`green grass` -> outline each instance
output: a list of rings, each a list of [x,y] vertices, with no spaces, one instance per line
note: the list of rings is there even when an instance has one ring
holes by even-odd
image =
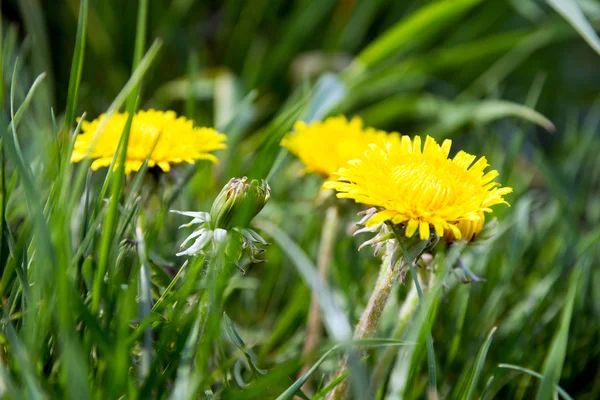
[[[442,399],[600,398],[600,157],[597,34],[600,10],[593,2],[548,0],[548,4],[531,1],[305,1],[258,0],[236,2],[78,0],[2,1],[0,113],[0,398],[219,398],[226,399],[323,398],[337,382],[328,385],[344,352],[367,345],[367,357],[351,360],[352,397],[424,399],[433,384]],[[498,221],[477,243],[436,251],[433,272],[422,270],[423,294],[418,310],[405,322],[398,315],[414,283],[412,275],[394,289],[379,325],[376,340],[350,343],[350,334],[368,300],[381,262],[368,250],[356,250],[369,235],[349,236],[348,231],[361,207],[341,200],[332,267],[326,282],[317,281],[316,259],[327,203],[319,204],[319,178],[301,175],[300,163],[278,145],[296,120],[312,121],[339,113],[362,116],[365,122],[382,129],[454,139],[454,148],[485,156],[500,173],[500,182],[515,189],[508,199],[512,206],[495,210]],[[171,109],[228,134],[228,149],[218,152],[219,164],[182,165],[160,175],[145,167],[136,175],[125,177],[123,168],[89,171],[89,162],[69,163],[79,117],[150,108]],[[169,209],[208,211],[219,190],[231,177],[267,178],[273,195],[253,225],[270,243],[264,264],[242,264],[247,273],[227,269],[216,259],[175,257],[179,245],[192,229],[178,229],[186,220]],[[319,294],[324,331],[315,353],[301,357],[312,291]],[[458,256],[483,282],[466,284],[459,270],[451,268]],[[126,134],[115,160],[125,155]]]

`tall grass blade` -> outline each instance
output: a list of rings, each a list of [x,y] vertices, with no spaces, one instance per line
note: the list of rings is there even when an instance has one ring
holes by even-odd
[[[468,390],[464,399],[469,400],[473,398],[481,373],[482,372],[487,355],[489,349],[494,335],[497,329],[495,326],[490,332],[479,352],[477,358],[474,370],[473,371],[471,379],[468,386]]]
[[[595,51],[600,55],[600,40],[595,30],[585,16],[576,0],[546,0],[551,7],[571,24],[571,25],[582,37],[590,46]]]
[[[568,292],[563,310],[559,327],[554,337],[544,365],[542,381],[536,397],[539,400],[551,399],[555,387],[559,382],[566,353],[567,345],[569,334],[569,329],[579,282],[582,271],[583,265],[579,264],[575,269],[572,274]]]
[[[526,368],[515,365],[502,363],[497,366],[501,368],[509,369],[525,373],[541,380],[545,377],[541,374]],[[574,400],[566,391],[559,386],[555,384],[554,388],[561,397],[566,400]]]
[[[66,131],[70,130],[75,121],[75,111],[78,99],[79,90],[84,60],[87,28],[88,10],[88,0],[81,0],[80,3],[79,15],[75,43],[75,48],[72,61],[68,92],[67,97],[67,107],[65,113],[65,120],[64,124]]]
[[[431,3],[419,9],[413,14],[397,23],[363,50],[357,57],[357,62],[350,67],[351,72],[359,72],[363,69],[367,69],[374,66],[389,57],[398,57],[408,50],[436,36],[474,6],[481,2],[481,0],[442,0]]]

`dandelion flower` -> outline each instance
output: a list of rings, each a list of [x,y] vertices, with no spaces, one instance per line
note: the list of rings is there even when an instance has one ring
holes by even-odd
[[[488,165],[484,156],[474,162],[476,157],[463,151],[458,152],[454,158],[448,158],[452,141],[446,139],[441,146],[432,138],[428,136],[423,147],[419,136],[412,140],[407,136],[402,136],[401,140],[388,142],[382,145],[370,144],[360,157],[350,161],[332,175],[338,180],[325,182],[325,187],[337,190],[339,198],[350,198],[357,202],[375,206],[377,210],[366,222],[367,227],[373,227],[386,221],[403,226],[407,237],[412,237],[417,230],[422,240],[428,239],[432,230],[439,236],[448,239],[470,239],[481,230],[484,220],[483,213],[492,211],[489,207],[502,203],[509,205],[502,197],[513,190],[492,181],[499,175],[496,170],[485,171]]]
[[[186,162],[192,164],[197,160],[206,159],[216,164],[217,158],[209,152],[227,147],[225,143],[226,136],[211,128],[201,127],[194,127],[194,122],[182,116],[178,117],[174,111],[159,111],[151,110],[137,112],[133,118],[130,133],[125,166],[126,173],[138,171],[152,150],[156,141],[156,146],[150,157],[148,165],[151,167],[156,165],[166,172],[170,170],[171,165]],[[94,145],[94,136],[98,127],[106,116],[103,114],[98,118],[90,122],[82,121],[82,132],[76,139],[71,161],[78,162],[87,157],[94,159],[91,165],[92,170],[96,170],[102,167],[109,166],[114,156],[128,117],[128,113],[116,113],[109,119]]]
[[[382,145],[392,137],[398,138],[398,134],[391,134],[372,128],[365,128],[361,119],[356,116],[349,121],[344,116],[329,117],[325,121],[308,124],[298,121],[294,126],[295,132],[287,134],[280,144],[295,155],[303,162],[307,173],[315,173],[327,178],[350,160],[360,156],[368,145],[372,143]]]

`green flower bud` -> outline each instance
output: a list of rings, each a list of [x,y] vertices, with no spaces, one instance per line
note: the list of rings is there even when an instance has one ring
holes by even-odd
[[[210,213],[210,219],[213,229],[221,228],[227,230],[233,227],[247,227],[255,216],[260,212],[267,202],[270,197],[271,190],[268,184],[263,180],[253,180],[248,183],[246,177],[240,178],[232,178],[223,188],[213,203]]]

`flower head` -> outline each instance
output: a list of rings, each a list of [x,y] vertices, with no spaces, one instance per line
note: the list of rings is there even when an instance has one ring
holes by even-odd
[[[178,117],[174,111],[159,111],[151,110],[137,112],[133,118],[130,133],[125,166],[126,173],[139,170],[146,159],[151,154],[148,165],[151,167],[156,165],[164,171],[169,171],[171,165],[183,162],[193,163],[197,160],[204,159],[217,163],[217,158],[209,152],[226,147],[225,142],[226,136],[211,128],[201,127],[194,127],[194,122],[183,117]],[[94,145],[94,138],[96,131],[107,115],[103,115],[90,122],[82,121],[82,132],[76,139],[71,161],[76,163],[87,157],[94,159],[90,167],[94,170],[110,165],[116,151],[128,117],[128,113],[116,113],[109,119]]]
[[[264,180],[247,182],[247,177],[240,178],[232,178],[223,188],[213,203],[210,213],[212,222],[216,228],[228,229],[232,226],[246,227],[250,222],[262,209],[270,198],[271,190],[269,186]]]
[[[298,121],[294,126],[295,132],[287,134],[280,144],[287,149],[302,161],[308,173],[315,173],[327,178],[350,160],[360,156],[368,144],[374,143],[382,146],[390,136],[397,136],[397,134],[391,134],[372,128],[365,128],[361,119],[356,116],[349,121],[344,116],[329,117],[325,121],[308,124]]]
[[[227,242],[225,252],[238,267],[243,252],[253,263],[264,262],[256,257],[265,251],[263,246],[269,245],[260,235],[248,227],[250,222],[261,210],[269,200],[271,190],[268,184],[263,180],[259,181],[253,180],[248,183],[246,177],[232,178],[223,188],[213,203],[210,213],[170,210],[173,212],[193,218],[191,222],[180,227],[182,228],[197,224],[198,228],[184,240],[181,246],[182,250],[193,240],[192,244],[186,249],[176,254],[178,256],[186,255],[191,256],[201,254],[208,257],[214,257],[220,245]]]
[[[464,238],[470,239],[481,230],[484,220],[483,213],[492,211],[489,207],[502,203],[507,204],[503,196],[513,191],[493,181],[499,174],[494,170],[484,172],[488,165],[484,156],[474,162],[476,157],[463,151],[458,152],[454,158],[448,158],[452,141],[446,139],[441,146],[432,138],[428,136],[423,147],[419,136],[412,140],[407,136],[402,136],[401,140],[389,140],[384,145],[370,144],[361,156],[349,162],[337,172],[333,174],[338,180],[326,182],[325,187],[337,190],[339,198],[351,198],[357,202],[375,206],[377,210],[365,223],[369,228],[390,220],[392,224],[404,226],[406,237],[412,237],[418,229],[421,240],[429,239],[431,229],[439,236],[451,240]]]

